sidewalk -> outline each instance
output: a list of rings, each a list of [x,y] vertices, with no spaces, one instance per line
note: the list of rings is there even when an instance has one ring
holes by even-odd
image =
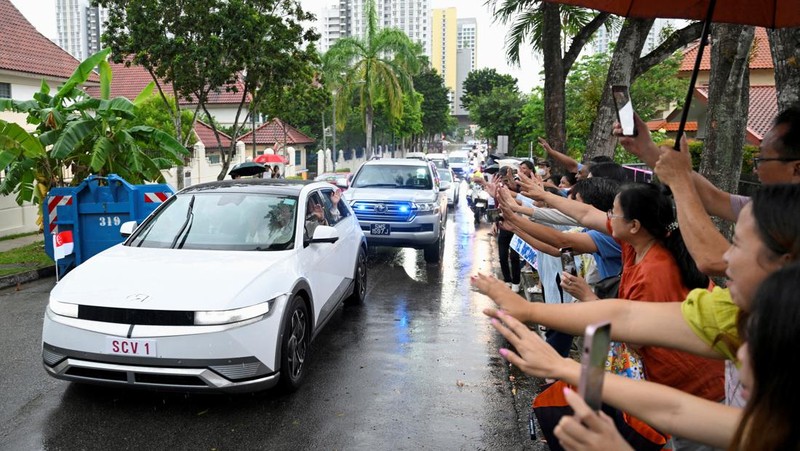
[[[0,289],[16,286],[20,284],[46,277],[50,277],[55,275],[55,265],[42,268],[29,270],[21,268],[21,272],[4,276],[0,276]],[[35,234],[12,239],[0,241],[0,253],[26,246],[30,244],[44,240],[46,236],[39,234]]]

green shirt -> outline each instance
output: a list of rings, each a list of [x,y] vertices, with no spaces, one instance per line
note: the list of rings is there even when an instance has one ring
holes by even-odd
[[[690,292],[681,307],[683,317],[696,335],[728,360],[736,361],[736,349],[731,349],[731,346],[741,344],[737,328],[737,319],[739,312],[739,307],[733,303],[729,290],[716,287],[712,290],[695,289]],[[720,338],[728,336],[728,340]]]

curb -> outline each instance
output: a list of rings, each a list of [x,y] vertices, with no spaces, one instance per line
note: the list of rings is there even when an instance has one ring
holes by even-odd
[[[17,285],[48,277],[55,276],[55,266],[54,265],[24,272],[0,277],[0,289],[17,286]]]

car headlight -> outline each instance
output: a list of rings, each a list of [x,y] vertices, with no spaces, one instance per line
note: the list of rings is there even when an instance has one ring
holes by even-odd
[[[48,306],[51,311],[55,314],[61,316],[76,318],[78,317],[79,304],[74,304],[66,303],[50,299]]]
[[[418,214],[430,214],[434,213],[439,209],[439,205],[435,202],[414,202],[414,210],[416,210]]]
[[[283,294],[265,302],[246,307],[231,310],[213,311],[196,311],[194,315],[194,325],[218,325],[234,323],[248,320],[267,315],[273,308],[274,303],[284,301],[288,298],[288,294]]]

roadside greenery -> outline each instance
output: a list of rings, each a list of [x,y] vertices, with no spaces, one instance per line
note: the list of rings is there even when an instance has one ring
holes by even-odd
[[[0,253],[0,276],[4,276],[42,268],[53,265],[53,260],[45,253],[43,241],[38,241],[23,247],[13,249]]]

